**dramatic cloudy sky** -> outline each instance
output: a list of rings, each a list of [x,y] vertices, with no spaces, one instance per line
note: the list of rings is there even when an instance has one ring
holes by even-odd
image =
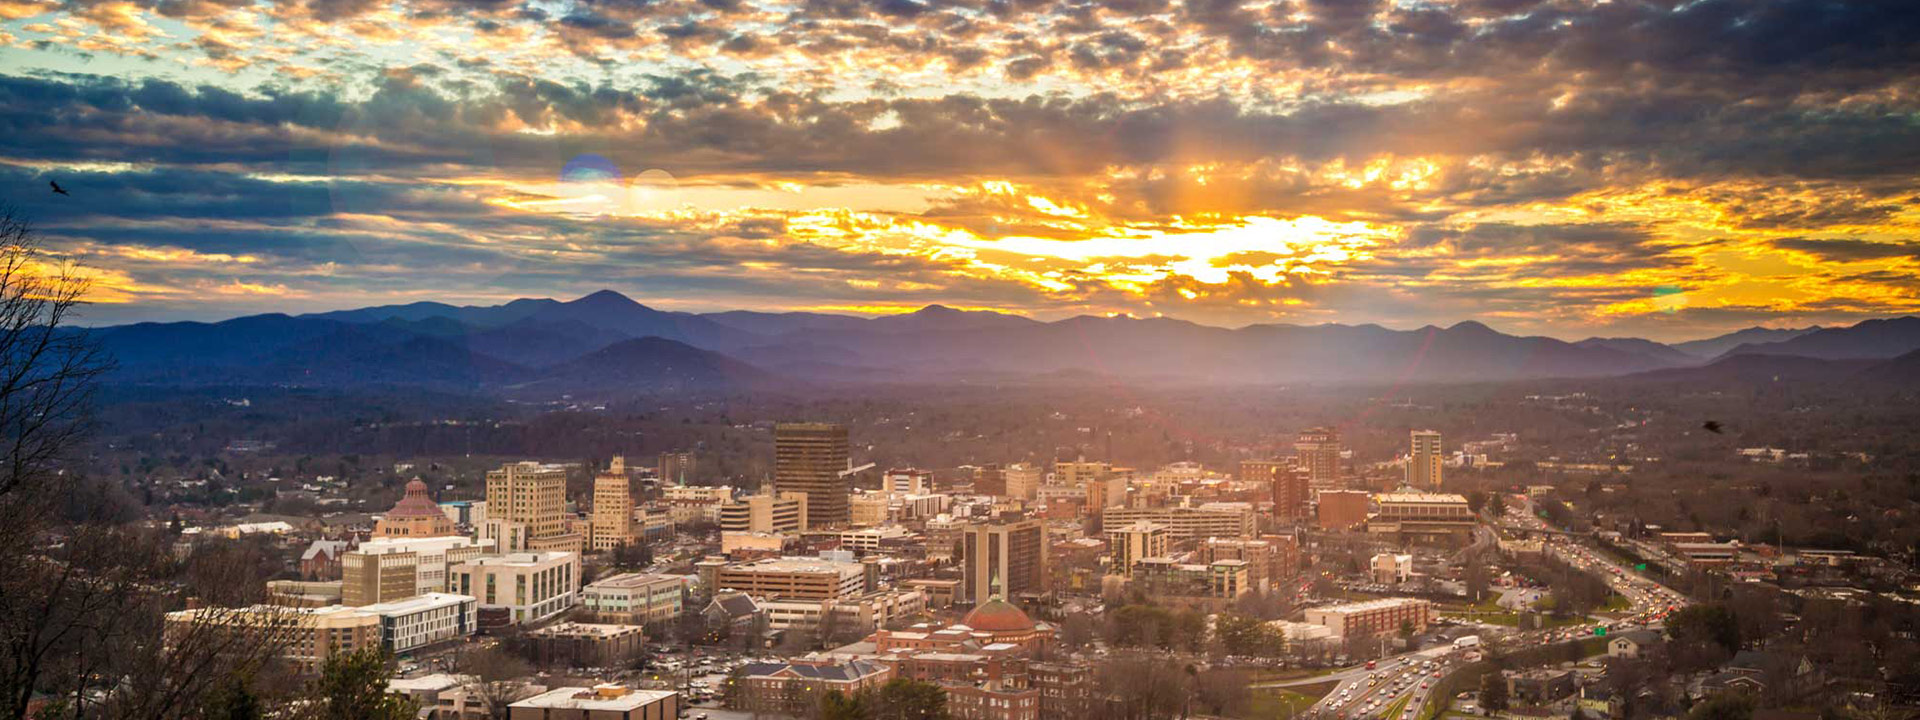
[[[96,278],[94,322],[215,317],[429,299],[484,303],[522,296],[568,297],[606,287],[666,309],[805,309],[882,313],[934,303],[1056,317],[1085,313],[1161,314],[1215,324],[1369,322],[1406,327],[1474,318],[1511,331],[1687,338],[1741,326],[1848,322],[1920,309],[1920,3],[1789,0],[1377,0],[0,0],[0,197],[34,219],[53,262],[78,264]]]

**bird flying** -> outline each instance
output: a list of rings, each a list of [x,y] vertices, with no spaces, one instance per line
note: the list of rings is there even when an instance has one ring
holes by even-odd
[[[1709,432],[1716,434],[1723,434],[1723,428],[1720,422],[1713,420],[1709,420],[1704,422],[1702,427]]]
[[[50,180],[49,183],[54,193],[65,196],[70,196],[69,192],[58,184],[57,182]]]

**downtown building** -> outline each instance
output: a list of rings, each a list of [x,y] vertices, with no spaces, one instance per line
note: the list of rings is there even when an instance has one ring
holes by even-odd
[[[580,555],[571,552],[549,551],[477,558],[452,568],[451,575],[456,592],[478,598],[482,624],[486,627],[493,628],[543,621],[570,610],[577,602],[580,577]]]
[[[361,606],[392,601],[427,593],[446,592],[452,590],[449,569],[458,564],[493,554],[492,542],[460,536],[442,537],[387,537],[369,539],[341,557],[342,581],[342,603],[349,606]]]
[[[1392,535],[1402,542],[1438,545],[1458,545],[1469,541],[1477,522],[1465,497],[1459,494],[1414,492],[1410,493],[1386,493],[1373,496],[1376,511],[1367,524],[1369,533]]]
[[[1130,508],[1108,507],[1102,513],[1102,527],[1121,527],[1144,521],[1166,527],[1171,538],[1181,540],[1214,537],[1253,537],[1257,530],[1257,517],[1250,507],[1242,503],[1210,503],[1197,508],[1168,507],[1158,508]]]
[[[1430,491],[1438,490],[1442,485],[1442,471],[1444,459],[1441,436],[1437,430],[1415,430],[1410,432],[1410,448],[1406,476],[1406,485],[1416,489]]]
[[[848,502],[851,485],[846,473],[850,466],[847,429],[842,425],[822,423],[778,423],[775,428],[775,455],[774,494],[799,493],[805,496],[805,526],[809,528],[834,528],[846,526],[851,520]]]
[[[1047,593],[1047,541],[1045,524],[1038,520],[1029,519],[1003,523],[980,523],[965,527],[962,534],[963,602],[980,603],[997,596],[1003,598]]]
[[[606,471],[596,474],[593,482],[589,545],[593,551],[608,551],[634,544],[637,540],[634,518],[634,506],[631,483],[623,457],[615,455]]]
[[[560,551],[579,553],[585,550],[585,539],[581,533],[570,530],[566,502],[566,466],[522,462],[508,464],[486,474],[487,517],[482,526],[482,538],[492,540],[497,551],[505,553]]]
[[[1342,439],[1338,430],[1327,427],[1316,427],[1299,432],[1295,442],[1295,464],[1307,472],[1307,482],[1313,487],[1336,487],[1340,481],[1343,473],[1342,460],[1344,449]]]
[[[671,622],[682,614],[689,591],[689,580],[682,576],[658,574],[624,573],[599,579],[583,588],[580,595],[582,607],[600,621],[638,625],[651,625]]]
[[[1335,638],[1348,638],[1400,633],[1403,629],[1410,629],[1416,633],[1424,631],[1434,618],[1432,602],[1414,598],[1386,598],[1355,603],[1306,609],[1305,623],[1327,628]]]

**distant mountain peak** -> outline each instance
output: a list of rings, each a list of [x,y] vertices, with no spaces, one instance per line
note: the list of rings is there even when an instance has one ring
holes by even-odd
[[[602,289],[572,301],[576,304],[608,306],[637,306],[642,305],[625,295],[610,289]]]
[[[1497,333],[1492,328],[1480,322],[1472,320],[1461,321],[1448,328],[1449,331],[1462,332],[1485,333]]]
[[[914,315],[925,316],[948,315],[961,314],[962,311],[940,304],[929,304],[911,313]]]

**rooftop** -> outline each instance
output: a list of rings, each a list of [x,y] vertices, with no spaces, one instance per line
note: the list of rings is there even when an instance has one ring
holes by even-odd
[[[730,566],[728,570],[736,570],[756,572],[821,573],[836,573],[843,576],[863,574],[864,570],[860,563],[835,561],[822,558],[796,557],[783,557],[758,560]]]
[[[639,625],[581,623],[574,622],[564,622],[531,631],[529,635],[540,636],[569,637],[612,637],[624,634],[641,632],[644,628]]]
[[[1308,611],[1314,611],[1338,613],[1354,613],[1399,607],[1413,603],[1427,603],[1428,601],[1415,598],[1381,598],[1361,602],[1312,608]]]
[[[616,685],[601,685],[590,688],[584,687],[561,687],[511,704],[512,708],[532,708],[628,711],[678,695],[672,691],[631,689]]]
[[[597,580],[586,587],[592,589],[619,588],[632,588],[664,583],[685,583],[685,577],[675,575],[644,573],[623,573]]]
[[[1374,495],[1376,500],[1383,503],[1455,503],[1464,504],[1468,501],[1463,495],[1447,493],[1396,492]]]
[[[458,605],[464,602],[473,602],[477,599],[469,596],[445,593],[429,593],[393,601],[362,606],[356,609],[366,612],[378,614],[400,614],[416,612],[443,607]]]

